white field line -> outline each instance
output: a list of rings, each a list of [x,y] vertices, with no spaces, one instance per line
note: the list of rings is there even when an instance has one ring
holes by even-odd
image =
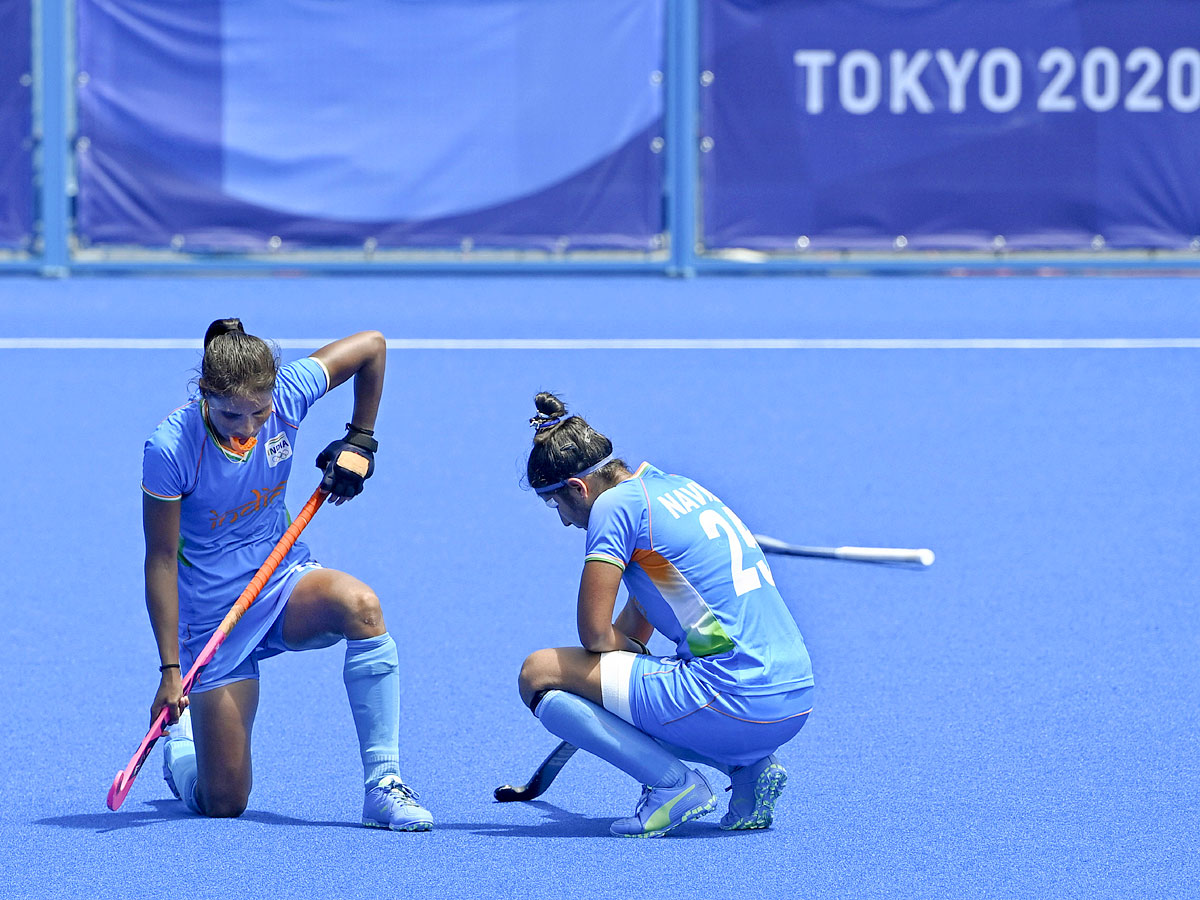
[[[484,338],[480,339],[432,338],[392,338],[387,340],[388,348],[394,350],[1095,350],[1200,349],[1200,337],[1126,338],[682,338]],[[29,338],[0,338],[0,350],[30,349],[37,350],[201,350],[200,339],[152,338]],[[274,340],[282,349],[316,349],[335,338],[288,338]]]

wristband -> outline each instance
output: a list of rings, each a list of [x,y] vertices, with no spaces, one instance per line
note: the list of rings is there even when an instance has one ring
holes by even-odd
[[[378,450],[378,442],[374,439],[372,430],[359,428],[347,423],[347,433],[344,442],[351,445],[367,451],[373,454]]]
[[[176,663],[172,664],[164,664],[159,666],[160,673],[162,673],[166,670],[172,668],[177,669],[181,669],[180,664]]]

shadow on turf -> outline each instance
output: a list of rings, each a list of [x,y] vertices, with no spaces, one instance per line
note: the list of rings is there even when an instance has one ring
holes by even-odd
[[[115,812],[108,811],[51,817],[35,820],[34,824],[94,831],[104,833],[193,817],[177,800],[165,800],[146,801],[141,808],[125,809]]]
[[[612,838],[608,827],[617,816],[597,818],[586,817],[563,809],[545,801],[527,801],[520,804],[521,807],[535,809],[547,815],[541,822],[527,824],[507,823],[461,823],[453,824],[435,823],[435,830],[464,830],[480,836],[566,838]],[[738,834],[737,832],[723,831],[718,828],[715,820],[702,821],[685,824],[661,839],[670,840],[722,837]]]
[[[181,803],[172,799],[146,801],[143,807],[113,812],[102,812],[51,817],[35,820],[34,824],[64,828],[86,830],[105,833],[198,817],[185,809]],[[249,810],[241,816],[240,820],[272,825],[279,825],[362,828],[360,823],[349,821],[319,821],[299,819],[265,811]]]
[[[480,836],[562,838],[610,838],[609,825],[614,817],[591,818],[574,813],[543,801],[529,801],[520,805],[546,814],[540,822],[526,824],[473,822],[455,823],[435,822],[434,831],[465,831]],[[176,800],[160,799],[145,802],[141,808],[50,817],[35,820],[33,824],[106,833],[197,818]],[[271,825],[308,826],[362,830],[361,824],[351,821],[328,821],[306,820],[258,810],[248,810],[239,820]],[[671,840],[739,836],[745,833],[719,830],[715,821],[702,821],[685,824],[664,838]]]

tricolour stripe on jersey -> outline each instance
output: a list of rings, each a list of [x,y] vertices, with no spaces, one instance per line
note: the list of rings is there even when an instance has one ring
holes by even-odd
[[[684,630],[689,648],[694,656],[702,657],[715,655],[733,649],[735,645],[698,592],[678,569],[668,560],[655,551],[639,549],[634,551],[632,561],[641,566],[669,606]]]

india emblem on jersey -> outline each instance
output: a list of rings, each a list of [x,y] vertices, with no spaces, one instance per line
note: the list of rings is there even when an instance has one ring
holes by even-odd
[[[268,465],[269,467],[273,468],[281,462],[291,457],[292,453],[292,448],[286,437],[285,433],[281,432],[267,441],[265,445]]]

